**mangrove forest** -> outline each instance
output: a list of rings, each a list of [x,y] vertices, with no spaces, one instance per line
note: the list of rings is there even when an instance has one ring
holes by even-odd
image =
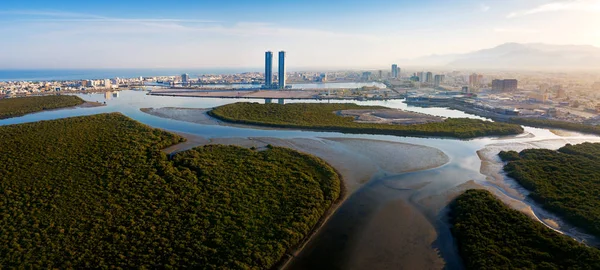
[[[483,190],[468,190],[457,198],[450,206],[451,231],[455,238],[466,269],[600,269],[600,250],[580,243],[567,236],[561,234],[532,219],[519,211],[511,209],[493,196],[490,192]]]
[[[89,268],[144,269],[270,269],[305,238],[340,194],[340,180],[338,174],[321,159],[285,148],[271,147],[261,151],[233,146],[211,145],[199,147],[169,157],[160,150],[185,140],[180,136],[146,126],[117,113],[112,113],[14,125],[0,126],[0,268],[51,269],[85,269]]]
[[[209,115],[226,122],[273,127],[293,128],[350,133],[360,133],[405,136],[444,137],[467,139],[485,136],[494,136],[520,134],[524,131],[520,125],[462,118],[449,118],[441,122],[405,125],[372,123],[359,123],[354,121],[355,117],[343,116],[334,113],[341,110],[390,109],[385,107],[375,106],[361,106],[349,103],[344,104],[296,103],[283,105],[279,104],[236,103],[218,107],[209,111]]]
[[[47,110],[76,106],[85,103],[85,101],[77,96],[59,95],[52,95],[50,96],[38,96],[14,98],[0,99],[0,119],[4,119],[9,118],[22,116],[26,114]]]
[[[512,151],[500,153],[500,157],[507,162],[504,168],[508,175],[513,178],[520,184],[531,192],[529,196],[548,210],[561,216],[574,225],[584,229],[590,233],[600,238],[600,143],[584,143],[577,145],[566,145],[557,151],[542,149],[527,149],[519,153]]]

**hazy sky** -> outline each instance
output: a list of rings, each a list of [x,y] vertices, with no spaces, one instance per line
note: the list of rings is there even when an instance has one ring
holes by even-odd
[[[555,44],[586,44],[600,46],[600,0],[491,0],[483,1],[461,0],[301,0],[207,1],[97,0],[0,0],[0,68],[80,68],[143,67],[154,68],[185,67],[259,67],[263,65],[264,50],[286,50],[289,67],[382,67],[401,60],[432,54],[462,53],[495,46],[507,42],[541,42]]]

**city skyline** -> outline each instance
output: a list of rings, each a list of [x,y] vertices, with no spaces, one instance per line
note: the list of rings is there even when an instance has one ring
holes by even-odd
[[[561,44],[583,44],[600,46],[600,1],[594,0],[504,0],[475,1],[469,0],[448,1],[430,0],[417,2],[403,1],[375,0],[366,5],[354,0],[322,3],[314,1],[287,1],[283,3],[264,0],[256,2],[232,1],[228,4],[205,2],[184,1],[176,6],[167,8],[162,1],[129,2],[123,3],[116,1],[90,1],[83,3],[67,0],[47,2],[5,0],[0,5],[1,38],[0,69],[35,68],[167,68],[244,67],[258,67],[261,61],[259,52],[279,48],[294,52],[294,67],[355,68],[388,66],[392,61],[404,66],[401,60],[436,54],[449,54],[464,53],[492,47],[509,42]],[[405,42],[408,35],[412,42]]]

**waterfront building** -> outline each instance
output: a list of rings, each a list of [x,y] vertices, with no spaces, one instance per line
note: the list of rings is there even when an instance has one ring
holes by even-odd
[[[425,82],[425,72],[418,72],[417,76],[419,77],[420,81],[421,82]]]
[[[273,77],[272,70],[273,58],[273,54],[270,50],[265,53],[265,88],[270,89],[272,88]]]
[[[445,77],[445,75],[435,75],[434,78],[434,84],[437,88],[438,87],[443,83],[444,83]]]
[[[431,72],[427,72],[426,75],[426,82],[428,83],[432,83],[433,81],[433,73]]]
[[[320,76],[320,82],[327,82],[327,73],[321,73]]]
[[[182,84],[187,84],[189,80],[189,75],[187,74],[182,74],[181,77]]]
[[[371,78],[372,73],[370,72],[363,72],[362,75],[362,80],[365,81],[369,81],[373,78]]]
[[[471,87],[475,87],[479,86],[481,82],[479,81],[480,75],[474,73],[469,76],[469,86]]]
[[[398,68],[397,64],[393,64],[391,68],[392,78],[398,78]]]
[[[286,53],[285,51],[281,51],[279,52],[278,63],[278,77],[279,83],[278,85],[280,89],[285,89],[286,85],[286,68],[285,63]]]
[[[492,90],[496,92],[512,92],[517,90],[518,86],[518,81],[515,79],[509,79],[499,80],[497,79],[492,81]]]
[[[110,89],[112,87],[110,79],[105,79],[104,82],[104,87],[108,89]]]

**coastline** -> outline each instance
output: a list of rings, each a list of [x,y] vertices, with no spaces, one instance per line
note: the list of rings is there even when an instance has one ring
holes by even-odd
[[[521,212],[556,232],[570,236],[580,242],[585,242],[589,245],[596,246],[600,246],[600,240],[595,237],[572,225],[555,214],[548,211],[528,197],[529,191],[518,183],[517,181],[507,176],[504,172],[504,164],[497,155],[500,150],[509,151],[515,151],[519,152],[526,149],[537,148],[556,148],[561,147],[567,143],[576,143],[577,139],[570,140],[568,137],[563,140],[544,140],[529,142],[528,143],[496,144],[489,145],[476,152],[481,160],[481,174],[485,175],[488,181],[487,189],[497,198],[512,208]]]
[[[49,109],[45,109],[38,111],[27,113],[21,115],[17,115],[9,117],[0,117],[0,120],[4,120],[8,119],[21,117],[34,114],[47,112],[65,110],[69,110],[83,108],[90,108],[106,106],[107,105],[99,102],[93,102],[85,101],[85,102],[79,105],[72,106],[66,107]]]
[[[301,152],[318,157],[328,163],[340,177],[340,195],[300,243],[289,249],[279,263],[275,265],[272,269],[294,269],[298,259],[305,251],[313,248],[311,244],[318,240],[322,234],[329,233],[323,231],[334,217],[342,209],[349,199],[372,183],[389,175],[401,175],[407,173],[424,171],[442,166],[450,160],[444,153],[437,149],[425,146],[410,144],[363,139],[337,138],[304,139],[250,138],[221,138],[209,139],[199,136],[183,133],[176,133],[186,138],[187,142],[178,145],[183,147],[170,147],[167,154],[173,154],[195,147],[210,144],[232,144],[245,147],[256,147],[260,149],[269,144],[276,146],[288,147]],[[398,223],[399,227],[434,228],[436,224],[430,224],[427,218],[421,218],[411,223]],[[379,160],[372,160],[368,153],[378,152],[370,150],[374,148],[386,148],[390,149],[388,153],[383,153]],[[421,216],[420,211],[408,202],[399,204],[405,205],[410,213]],[[425,164],[420,160],[411,163],[409,159],[414,152],[424,156]],[[389,211],[381,212],[377,211],[373,214],[382,217],[395,214]],[[430,244],[423,242],[419,246],[424,249]],[[389,159],[389,153],[399,157],[395,159]],[[375,228],[381,224],[376,222]],[[384,164],[385,159],[390,162]],[[365,147],[356,147],[360,144]],[[426,232],[431,234],[431,229]],[[407,252],[411,249],[407,248]]]

